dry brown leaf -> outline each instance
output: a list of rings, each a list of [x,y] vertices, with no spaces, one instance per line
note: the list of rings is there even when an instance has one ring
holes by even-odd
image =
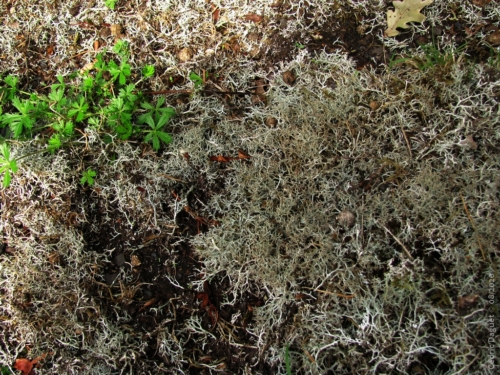
[[[55,52],[54,45],[53,47],[52,45],[48,47],[46,51],[47,57],[48,57],[52,56]]]
[[[233,158],[220,155],[216,155],[218,156],[212,156],[210,157],[210,161],[220,162],[221,163],[225,163],[230,161],[234,159]]]
[[[484,7],[485,6],[491,2],[491,0],[472,0],[473,4],[480,7]]]
[[[18,370],[22,372],[22,375],[26,375],[30,374],[33,368],[33,363],[27,359],[22,358],[20,359],[16,359],[14,366],[13,365],[14,369]]]
[[[500,30],[498,30],[488,35],[486,38],[487,41],[494,46],[499,46],[500,44]]]
[[[246,15],[245,14],[245,19],[256,23],[261,22],[263,19],[263,17],[258,15],[254,13],[250,13]]]
[[[131,263],[133,267],[137,267],[141,265],[142,264],[138,256],[134,255],[132,255],[131,258]]]
[[[385,35],[391,37],[399,34],[396,28],[402,28],[406,29],[409,28],[408,22],[417,22],[421,23],[427,18],[419,12],[426,6],[434,2],[432,0],[405,0],[401,1],[392,1],[395,8],[395,11],[389,10],[387,12],[387,20],[388,28],[385,32]]]

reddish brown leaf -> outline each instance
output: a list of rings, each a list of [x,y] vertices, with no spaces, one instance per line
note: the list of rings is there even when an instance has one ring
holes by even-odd
[[[250,155],[249,155],[240,149],[238,151],[238,158],[241,159],[250,159]]]
[[[228,162],[233,159],[232,158],[223,156],[221,155],[217,155],[219,156],[211,156],[210,159],[212,161],[224,163]]]
[[[153,298],[151,299],[146,302],[145,303],[141,308],[139,311],[139,312],[142,311],[148,307],[149,307],[153,305],[157,302],[157,298]]]
[[[459,299],[458,304],[458,308],[462,310],[465,310],[476,306],[479,298],[479,295],[466,295],[468,296],[463,296]]]
[[[206,310],[211,320],[213,327],[218,321],[219,315],[217,310],[214,305],[210,304],[206,307]]]
[[[31,361],[27,359],[23,358],[19,359],[16,359],[14,366],[13,365],[14,369],[22,371],[22,375],[28,375],[32,371],[34,363]]]
[[[13,367],[17,370],[20,370],[22,373],[22,375],[34,375],[35,373],[33,367],[35,365],[40,361],[44,359],[48,354],[52,354],[52,351],[51,353],[47,353],[43,354],[36,358],[30,361],[30,360],[24,358],[18,359],[17,358]]]
[[[250,13],[246,15],[245,14],[245,19],[256,23],[261,22],[263,19],[263,17],[258,15],[254,13]]]
[[[198,293],[197,296],[198,299],[202,300],[201,307],[204,308],[210,305],[210,301],[209,298],[208,293]]]
[[[52,56],[55,52],[55,50],[53,46],[49,46],[46,51],[47,57],[48,57]]]
[[[211,4],[212,10],[212,19],[214,24],[216,24],[218,21],[220,17],[220,8],[219,8],[213,4]]]
[[[93,44],[94,51],[97,51],[99,48],[99,41],[97,40],[95,40]]]

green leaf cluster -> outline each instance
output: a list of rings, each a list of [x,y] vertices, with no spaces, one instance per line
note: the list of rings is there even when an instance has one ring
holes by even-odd
[[[106,141],[138,139],[152,144],[153,150],[159,150],[162,143],[169,144],[172,139],[165,129],[168,122],[175,113],[174,109],[166,105],[164,96],[160,98],[154,103],[149,102],[136,86],[137,82],[131,82],[133,70],[128,62],[129,46],[126,41],[118,41],[113,48],[114,55],[110,55],[105,52],[97,55],[93,64],[78,74],[65,77],[58,75],[56,83],[52,84],[46,94],[24,92],[19,89],[19,78],[10,74],[4,78],[0,77],[0,128],[5,128],[2,132],[6,138],[21,141],[29,140],[35,137],[46,144],[46,151],[54,153],[66,145],[78,145],[77,135],[84,134],[86,128],[93,127]],[[17,171],[17,163],[10,159],[10,153],[7,145],[3,142],[1,151],[0,170],[4,177],[4,187],[9,185],[12,173]],[[154,75],[154,66],[147,65],[137,72],[142,75],[141,81]]]

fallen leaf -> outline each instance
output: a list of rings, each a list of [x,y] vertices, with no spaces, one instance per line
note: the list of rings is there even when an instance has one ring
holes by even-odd
[[[465,310],[476,306],[478,301],[479,297],[478,295],[467,295],[469,296],[464,296],[459,299],[458,304],[458,308],[461,310]]]
[[[157,298],[153,298],[151,299],[146,302],[145,303],[141,308],[140,310],[139,308],[139,312],[140,312],[156,303],[157,302]]]
[[[51,353],[47,353],[43,354],[36,358],[30,361],[30,360],[24,358],[18,359],[17,358],[13,367],[17,370],[20,370],[22,373],[22,375],[33,375],[34,373],[33,366],[37,364],[40,361],[44,359],[48,354],[52,354],[52,351]]]
[[[216,156],[211,156],[210,159],[212,161],[224,163],[228,162],[234,158],[227,157],[220,155]]]
[[[388,28],[385,32],[385,35],[391,37],[399,34],[396,28],[401,28],[405,29],[409,28],[408,22],[417,22],[421,23],[427,18],[419,12],[426,6],[433,3],[433,0],[405,0],[401,1],[392,1],[395,8],[395,11],[389,10],[387,12],[387,20]]]
[[[83,66],[80,70],[81,75],[82,74],[86,72],[94,69],[94,67],[95,61],[93,62],[87,63],[87,64]]]
[[[22,375],[28,375],[32,371],[34,363],[31,361],[27,359],[23,358],[19,359],[16,359],[14,366],[13,365],[14,369],[22,371]]]
[[[97,40],[95,40],[93,44],[94,51],[97,51],[99,48],[99,41]]]
[[[132,255],[131,258],[131,263],[133,267],[137,267],[141,265],[142,264],[140,260],[137,255]]]
[[[290,70],[289,71],[285,71],[282,76],[283,78],[283,80],[287,85],[292,86],[294,83],[296,79],[296,76],[294,72]]]
[[[500,30],[498,30],[490,34],[486,37],[486,41],[490,43],[494,46],[496,46],[500,45]]]
[[[245,14],[245,19],[256,23],[261,22],[263,19],[263,17],[258,15],[254,13],[250,13],[246,15]]]
[[[193,56],[193,55],[192,51],[188,48],[183,48],[178,52],[177,56],[182,63],[184,63],[190,60]]]
[[[250,159],[250,155],[249,155],[240,149],[239,151],[238,149],[238,158],[241,159]]]
[[[216,6],[213,4],[211,4],[212,10],[212,19],[214,24],[217,24],[218,20],[219,22],[220,14],[220,8]]]
[[[209,305],[210,305],[210,301],[209,298],[208,293],[198,293],[196,298],[202,300],[201,307],[204,308]]]
[[[491,0],[472,0],[473,4],[480,7],[484,7],[485,6],[491,2]]]
[[[46,52],[47,56],[48,57],[52,56],[55,52],[55,50],[53,46],[50,46],[48,47]]]
[[[475,141],[472,135],[467,135],[465,139],[460,142],[461,145],[468,147],[473,150],[476,150],[478,147],[478,143],[476,142]]]
[[[123,29],[121,25],[119,24],[112,24],[110,27],[111,35],[115,36],[116,37],[120,37],[122,33]]]

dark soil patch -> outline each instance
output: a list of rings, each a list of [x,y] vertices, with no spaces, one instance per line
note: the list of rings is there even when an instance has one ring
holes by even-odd
[[[138,360],[133,372],[150,371],[157,366],[171,369],[172,365],[167,357],[160,353],[158,336],[160,332],[169,332],[182,343],[186,364],[182,370],[192,374],[204,374],[209,365],[214,366],[223,374],[236,374],[248,365],[267,373],[272,372],[259,357],[254,337],[246,330],[252,323],[253,309],[265,304],[264,295],[255,287],[254,292],[239,296],[227,296],[231,288],[230,280],[223,275],[205,283],[202,292],[197,292],[191,287],[192,283],[204,277],[199,272],[202,260],[197,256],[187,238],[208,230],[216,221],[198,216],[204,202],[213,194],[224,188],[222,180],[210,185],[200,172],[198,179],[192,182],[196,187],[188,189],[181,183],[173,194],[180,196],[188,194],[189,208],[177,215],[176,228],[159,233],[153,230],[140,232],[135,226],[131,228],[123,214],[109,203],[97,198],[94,190],[81,188],[72,199],[72,209],[75,213],[85,210],[87,222],[80,227],[87,245],[87,251],[109,254],[107,265],[99,271],[94,284],[85,286],[91,296],[100,302],[100,314],[117,323],[117,317],[125,314],[130,318],[126,325],[147,344],[146,355]],[[204,331],[211,333],[206,335],[186,329],[186,322],[194,317],[200,318]],[[143,176],[131,176],[139,188],[147,182]],[[164,212],[157,212],[158,216],[172,216],[171,208],[165,205]],[[237,300],[235,304],[227,304],[227,300]],[[200,348],[200,340],[205,344]]]

